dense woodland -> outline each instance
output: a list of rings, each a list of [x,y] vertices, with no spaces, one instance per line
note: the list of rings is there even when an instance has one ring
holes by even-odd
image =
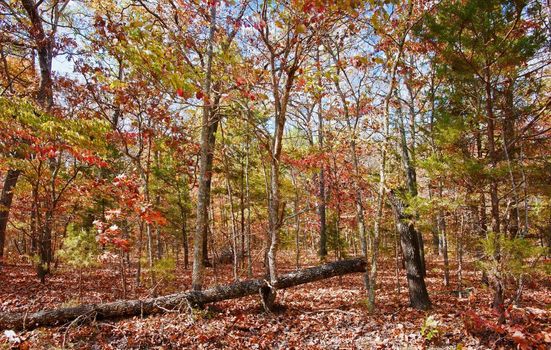
[[[435,346],[450,348],[547,348],[551,347],[550,283],[551,213],[551,7],[546,0],[207,0],[0,0],[0,329],[0,349],[57,348],[123,349],[128,348],[417,348]]]

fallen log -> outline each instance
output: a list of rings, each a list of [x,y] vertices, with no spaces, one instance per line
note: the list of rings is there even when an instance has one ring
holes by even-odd
[[[307,283],[342,275],[365,271],[365,260],[359,258],[330,263],[315,267],[300,270],[281,275],[274,286],[270,286],[265,279],[252,279],[214,287],[203,291],[190,291],[141,300],[126,300],[97,304],[87,304],[74,307],[59,308],[29,313],[0,313],[0,330],[10,329],[15,330],[28,330],[43,326],[59,326],[77,320],[84,321],[88,320],[121,318],[154,314],[180,310],[189,305],[198,306],[219,301],[238,298],[259,293],[262,288],[284,289]]]

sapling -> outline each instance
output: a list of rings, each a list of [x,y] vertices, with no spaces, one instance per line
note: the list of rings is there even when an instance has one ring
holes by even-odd
[[[70,224],[67,229],[67,236],[63,239],[62,248],[57,254],[65,263],[77,269],[79,278],[78,282],[79,292],[79,300],[81,300],[82,295],[83,273],[85,270],[98,265],[98,254],[99,252],[95,234],[87,230],[80,228],[76,228],[74,224]]]
[[[481,268],[485,271],[493,282],[494,288],[501,288],[503,295],[505,291],[507,278],[512,278],[517,281],[529,274],[535,271],[534,267],[538,260],[544,253],[544,249],[533,244],[528,240],[524,238],[509,238],[504,235],[500,235],[490,232],[487,237],[481,241],[486,259],[480,263]],[[494,305],[500,312],[500,323],[504,322],[505,305]],[[519,301],[522,289],[519,287],[515,294],[515,301]]]

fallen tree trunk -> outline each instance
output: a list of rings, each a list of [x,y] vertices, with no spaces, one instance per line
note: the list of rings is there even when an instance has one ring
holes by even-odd
[[[146,315],[174,311],[190,305],[199,306],[209,303],[242,297],[259,293],[262,288],[271,288],[282,289],[337,276],[365,271],[365,260],[359,258],[330,263],[285,274],[280,276],[275,286],[270,286],[266,280],[262,279],[247,280],[230,284],[217,286],[203,291],[193,291],[178,293],[160,297],[141,300],[126,300],[97,304],[89,304],[72,307],[44,310],[33,313],[0,313],[0,329],[32,329],[43,326],[55,326],[65,324],[77,320],[107,319]]]

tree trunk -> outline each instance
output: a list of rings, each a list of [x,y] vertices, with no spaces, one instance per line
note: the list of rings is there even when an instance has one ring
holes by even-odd
[[[122,297],[125,298],[127,297],[127,284],[126,279],[125,264],[123,251],[121,250],[119,255],[120,255],[119,263],[120,269],[122,292],[123,292]]]
[[[50,272],[50,265],[53,260],[52,243],[53,215],[52,208],[48,208],[45,214],[45,218],[42,229],[40,227],[39,252],[39,263],[37,266],[37,275],[42,283],[46,283],[45,282],[46,275]]]
[[[153,242],[152,225],[149,223],[145,223],[147,240],[147,244],[148,264],[149,272],[151,280],[152,295],[155,296],[156,294],[157,282],[156,275],[154,267],[154,262],[155,260],[153,254]]]
[[[325,260],[327,256],[327,233],[326,216],[325,183],[325,177],[323,165],[319,172],[319,199],[318,212],[320,223],[320,231],[319,252],[319,256],[321,261]],[[322,143],[322,137],[320,134],[320,148]],[[320,118],[320,126],[321,124],[321,116]]]
[[[100,319],[109,319],[153,314],[179,310],[189,305],[200,306],[209,303],[238,298],[258,293],[264,288],[270,288],[266,280],[262,278],[237,282],[230,284],[217,286],[203,291],[190,291],[154,298],[150,298],[143,300],[126,300],[100,304],[90,304],[73,307],[45,310],[34,313],[0,313],[0,329],[23,329],[28,330],[43,326],[54,326],[64,324],[79,318],[82,322]],[[278,289],[284,289],[337,276],[365,271],[365,259],[350,259],[292,272],[279,276],[274,286]]]
[[[163,243],[161,231],[161,228],[159,224],[155,224],[155,229],[156,249],[156,259],[158,260],[162,259],[164,253],[163,250]],[[156,197],[156,202],[155,204],[156,208],[160,208],[160,197],[158,194]]]
[[[498,161],[495,146],[495,118],[493,108],[493,101],[490,70],[488,65],[485,70],[485,87],[486,99],[485,103],[487,124],[488,154],[492,171],[496,170]],[[499,197],[498,192],[498,183],[497,174],[492,174],[490,181],[491,221],[491,229],[495,236],[495,249],[494,258],[499,264],[501,252],[501,248],[499,244],[500,240],[499,238],[501,234],[500,229]],[[503,324],[505,311],[504,306],[503,284],[502,277],[498,271],[491,279],[494,289],[494,294],[493,307],[499,314],[499,322]]]
[[[280,162],[282,149],[283,135],[285,131],[286,113],[296,71],[298,70],[298,66],[293,66],[287,73],[287,79],[285,83],[284,93],[280,100],[278,80],[275,76],[276,69],[274,61],[276,58],[272,57],[273,92],[276,103],[275,122],[270,152],[270,175],[269,218],[269,229],[270,243],[267,255],[269,276],[272,287],[268,287],[267,297],[262,300],[267,310],[271,309],[272,304],[275,299],[277,276],[277,266],[276,257],[279,241],[279,231],[283,221],[283,216],[285,207],[285,203],[281,203],[280,192]]]
[[[40,80],[36,100],[41,107],[48,111],[50,110],[53,104],[53,92],[52,67],[54,40],[54,31],[47,36],[44,29],[43,22],[39,12],[39,4],[35,4],[33,0],[22,0],[21,2],[32,25],[31,33],[33,37],[36,48],[40,70]],[[11,190],[15,187],[20,170],[9,170],[6,178],[6,182],[10,179],[10,173],[13,180],[11,188],[5,182],[0,202],[0,206],[5,209],[0,210],[0,261],[3,256],[3,249],[5,241],[5,232],[13,195]]]
[[[384,100],[383,131],[383,138],[381,146],[381,159],[379,165],[379,176],[378,191],[376,209],[376,216],[374,225],[372,249],[371,260],[371,266],[369,278],[368,301],[368,307],[371,312],[375,307],[375,293],[377,273],[378,251],[379,240],[383,215],[383,209],[386,181],[386,162],[389,137],[390,117],[390,103],[395,91],[397,69],[403,53],[404,45],[409,29],[403,33],[396,57],[393,62],[390,74],[390,85]],[[408,17],[411,17],[412,5],[410,5]]]
[[[339,84],[338,78],[335,82],[335,86],[341,99],[343,106],[348,128],[351,135],[350,146],[350,150],[352,159],[353,171],[353,182],[355,194],[355,198],[356,216],[358,232],[362,253],[367,263],[368,255],[368,242],[363,203],[363,196],[360,184],[361,175],[356,146],[356,142],[357,134],[356,129],[361,116],[359,112],[359,102],[356,103],[356,112],[354,125],[351,125],[348,105],[346,97]],[[367,292],[369,289],[369,273],[367,270],[364,276],[364,284]],[[353,240],[353,244],[354,254],[356,254],[356,247],[355,240]],[[338,61],[335,55],[334,58]]]
[[[461,213],[461,217],[459,233],[457,239],[457,266],[458,264],[457,273],[457,278],[458,290],[463,290],[463,246],[464,224],[464,215],[465,214]]]
[[[488,82],[486,85],[486,104],[488,124],[487,128],[488,148],[489,156],[491,164],[491,169],[495,170],[497,166],[497,157],[495,147],[494,132],[495,134],[495,126],[493,110],[491,99],[492,99],[491,91],[491,87]],[[491,226],[492,230],[496,235],[500,233],[499,197],[498,196],[498,180],[495,174],[493,174],[490,179],[490,189],[491,211]]]
[[[204,179],[205,183],[205,192],[208,198],[206,204],[210,203],[213,164],[216,138],[216,134],[221,117],[218,113],[218,108],[220,100],[220,96],[217,92],[215,95],[213,104],[211,108],[209,120],[210,124],[208,132],[208,137],[209,143],[208,147],[207,160]],[[203,256],[203,264],[206,268],[211,266],[208,255],[208,224],[206,224],[204,233],[202,246]],[[208,206],[206,212],[207,220],[208,218]],[[214,88],[218,90],[219,86]]]
[[[244,168],[244,163],[241,158],[240,165],[241,169],[240,174],[240,236],[241,234],[240,241],[240,267],[243,269],[245,266],[245,258],[247,253],[245,247],[246,238],[245,237],[245,195],[244,190],[245,192]]]
[[[197,199],[197,219],[196,230],[194,240],[194,256],[192,276],[192,288],[197,291],[201,290],[203,286],[204,271],[205,245],[207,235],[208,221],[208,206],[210,202],[210,183],[211,175],[208,169],[210,155],[211,170],[212,168],[212,158],[211,139],[215,137],[211,134],[211,110],[210,106],[212,69],[214,37],[216,26],[216,5],[210,6],[210,26],[208,46],[206,74],[203,88],[206,98],[203,109],[201,131],[201,144],[199,168],[200,168]]]
[[[181,227],[183,244],[184,256],[184,268],[187,270],[189,266],[189,246],[187,228],[187,218],[185,214],[182,219],[182,225]]]
[[[444,212],[441,208],[438,211],[438,220],[439,242],[439,249],[443,258],[444,266],[444,283],[447,288],[450,280],[449,271],[448,243],[447,235],[446,224]],[[439,197],[441,201],[443,198],[443,184],[441,180],[439,182]]]
[[[318,212],[320,223],[320,231],[319,256],[321,261],[325,261],[327,254],[327,235],[326,212],[326,199],[324,166],[322,163],[319,173],[319,198]],[[320,153],[324,151],[324,140],[323,119],[322,98],[322,94],[319,94],[318,103],[318,123],[319,127],[318,134],[318,144]],[[318,48],[317,53],[317,62],[319,68],[320,60],[320,54]],[[321,74],[318,79],[318,83],[321,87]]]
[[[249,178],[249,169],[250,147],[250,143],[247,137],[246,153],[245,168],[245,186],[246,208],[247,213],[246,218],[246,239],[247,261],[247,274],[249,278],[252,278],[253,273],[252,266],[251,237],[251,208]]]
[[[275,285],[277,278],[277,274],[276,257],[279,240],[279,232],[281,221],[280,195],[279,166],[279,160],[272,156],[271,159],[270,201],[269,210],[269,232],[270,242],[267,254],[269,278],[272,285]],[[267,310],[271,310],[273,302],[275,299],[275,288],[271,288],[263,294],[263,304]]]
[[[228,157],[225,151],[225,145],[222,148],[225,177],[227,194],[230,206],[231,236],[231,241],[233,261],[233,270],[234,280],[237,281],[239,280],[238,275],[238,258],[239,254],[238,239],[237,224],[234,205],[233,198],[233,193],[230,180],[230,170],[228,162]],[[222,135],[222,142],[225,143],[223,130],[221,127]]]
[[[410,301],[411,306],[417,309],[424,310],[429,309],[431,305],[423,275],[418,235],[413,224],[411,215],[406,213],[406,203],[394,193],[390,191],[389,198],[395,215],[397,230],[400,236],[401,244],[406,268]]]
[[[9,169],[6,175],[0,199],[0,264],[3,257],[6,235],[6,230],[13,197],[13,191],[16,185],[21,172],[18,170],[13,170]]]
[[[411,153],[408,148],[406,132],[405,130],[402,113],[398,112],[398,124],[400,135],[401,157],[405,173],[406,183],[408,189],[409,195],[413,198],[417,197],[418,192],[417,185],[416,168],[415,168]],[[426,275],[426,268],[424,252],[424,244],[422,235],[420,231],[414,229],[417,242],[416,246],[418,247],[419,251],[421,273],[424,278]]]
[[[52,75],[53,45],[53,33],[46,35],[43,24],[43,20],[40,15],[39,10],[39,5],[35,4],[33,0],[21,0],[22,4],[32,25],[32,33],[34,37],[40,70],[40,80],[39,87],[36,99],[40,106],[48,110],[53,106],[53,93],[52,88],[53,84]]]
[[[441,249],[443,258],[444,266],[444,283],[446,287],[448,287],[450,278],[449,275],[449,265],[448,248],[447,231],[446,233],[445,219],[443,215],[439,214],[439,229]]]
[[[291,179],[293,187],[294,187],[295,193],[293,204],[294,204],[293,213],[295,221],[295,265],[297,270],[301,269],[300,268],[300,232],[301,228],[300,228],[299,205],[299,189],[297,185],[295,170],[292,167],[290,170]]]
[[[360,243],[363,256],[367,259],[368,255],[367,232],[364,214],[363,197],[361,188],[359,184],[360,174],[357,156],[356,153],[355,141],[352,141],[351,150],[353,161],[354,178],[355,196],[356,216],[359,238],[360,236]],[[364,283],[367,289],[369,283],[369,276],[366,274],[364,277]]]
[[[505,232],[508,232],[509,238],[515,238],[524,234],[518,230],[521,221],[519,208],[520,202],[520,196],[513,166],[519,164],[521,168],[523,166],[517,161],[518,149],[515,141],[517,137],[515,132],[516,114],[514,104],[513,79],[509,78],[505,84],[503,109],[504,111],[502,139],[503,145],[503,153],[507,162],[511,185],[512,204],[510,204]]]

